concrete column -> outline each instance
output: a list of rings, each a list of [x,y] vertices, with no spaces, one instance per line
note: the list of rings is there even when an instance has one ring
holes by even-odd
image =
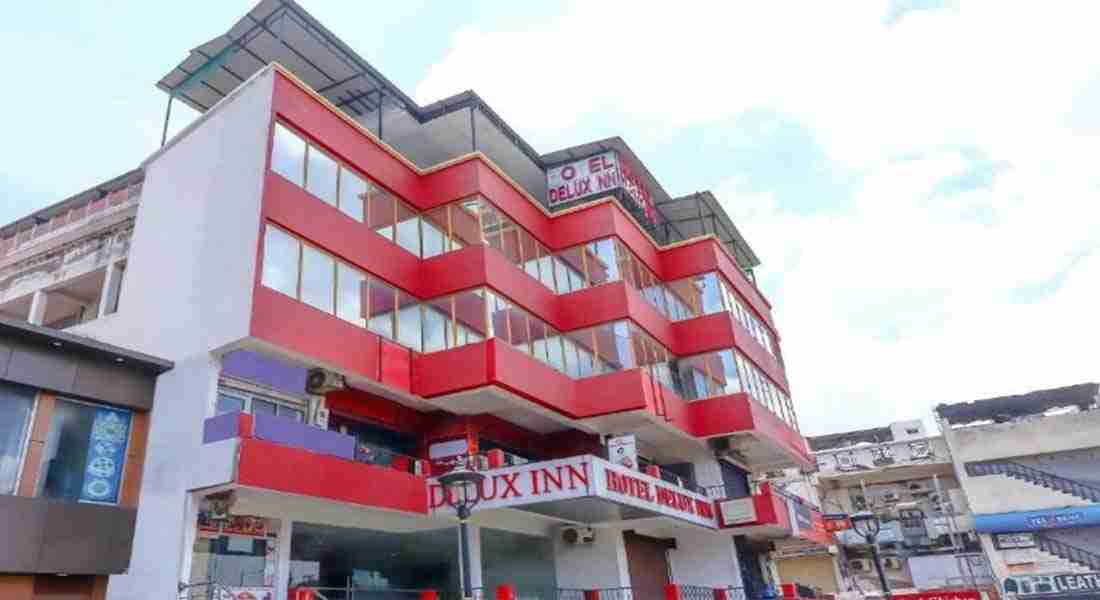
[[[276,600],[287,600],[289,583],[291,552],[292,526],[293,522],[288,517],[282,518],[277,540],[277,565],[275,577]]]
[[[721,588],[742,586],[738,561],[733,536],[727,533],[706,530],[699,528],[678,528],[676,532],[677,548],[669,551],[669,561],[674,583]]]
[[[628,569],[625,546],[622,533],[618,528],[596,528],[595,541],[591,544],[571,545],[563,541],[559,529],[551,533],[554,537],[555,566],[558,586],[564,588],[589,590],[630,587],[630,577]]]
[[[482,567],[481,538],[481,527],[471,523],[468,528],[469,536],[469,545],[471,569],[471,588],[483,588]],[[492,598],[493,590],[483,590],[484,597],[488,600]],[[460,575],[459,582],[460,587],[462,579]],[[461,553],[461,546],[456,549]],[[458,540],[459,545],[462,540]],[[461,559],[459,563],[461,566]]]
[[[98,317],[102,317],[115,311],[116,305],[118,300],[124,268],[117,260],[108,264],[105,271],[104,282],[101,292],[98,307]]]
[[[42,325],[45,317],[48,300],[48,292],[45,290],[36,290],[33,295],[29,314],[28,318],[28,322],[34,325]]]

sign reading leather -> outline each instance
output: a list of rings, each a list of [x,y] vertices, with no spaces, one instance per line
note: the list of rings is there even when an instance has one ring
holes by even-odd
[[[580,456],[484,471],[485,477],[480,489],[481,499],[475,510],[522,506],[528,504],[588,497],[595,497],[638,508],[712,528],[718,528],[713,502],[704,496],[634,470],[616,465],[594,456]],[[432,479],[429,484],[429,500],[432,513],[451,513],[443,487]]]

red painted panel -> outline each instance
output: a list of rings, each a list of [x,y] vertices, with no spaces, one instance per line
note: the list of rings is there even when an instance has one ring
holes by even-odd
[[[541,405],[573,418],[583,415],[578,401],[577,382],[498,339],[492,339],[485,342],[489,345],[492,368],[491,380],[497,385]]]
[[[478,171],[478,183],[481,194],[494,205],[510,216],[515,222],[526,229],[545,244],[552,245],[551,220],[543,210],[532,202],[529,198],[514,187],[498,173],[479,159],[476,163]]]
[[[386,467],[366,464],[255,439],[242,439],[241,444],[237,480],[241,485],[418,514],[427,514],[428,507],[427,484],[423,478]]]
[[[257,286],[254,292],[251,331],[253,337],[292,351],[375,380],[379,380],[379,337],[375,334],[320,311],[264,286]]]
[[[385,398],[380,397],[358,389],[346,389],[326,394],[326,406],[333,412],[370,421],[399,431],[417,433],[429,424],[431,419],[429,415],[412,409]]]
[[[411,374],[412,350],[389,340],[380,338],[380,367],[381,383],[406,392],[411,392]]]
[[[502,253],[492,248],[483,248],[486,278],[489,285],[527,310],[537,317],[559,329],[559,297],[506,258]]]
[[[652,409],[654,404],[651,386],[647,385],[643,372],[637,369],[612,373],[576,380],[578,410],[582,418],[592,417],[624,411]]]
[[[687,425],[696,437],[708,437],[752,430],[754,426],[753,413],[750,407],[751,401],[745,392],[731,395],[708,398],[691,402],[688,406],[688,420]]]
[[[485,386],[490,383],[489,351],[486,341],[447,350],[425,354],[414,354],[413,359],[412,392],[426,398]]]
[[[620,281],[601,285],[558,296],[559,320],[556,326],[564,332],[593,326],[602,323],[623,319],[629,317],[626,293],[626,284]]]
[[[345,162],[361,170],[379,183],[415,205],[422,207],[425,194],[423,182],[417,172],[385,150],[369,137],[360,132],[280,73],[275,79],[273,102],[273,111],[281,118],[307,134],[313,142],[318,143]]]
[[[624,284],[624,291],[628,315],[644,330],[671,351],[677,345],[677,341],[673,334],[672,323],[649,302],[645,298],[641,292],[630,285]]]
[[[687,356],[730,348],[735,346],[735,337],[733,331],[733,320],[728,312],[721,312],[672,323],[671,328],[675,342],[670,349],[673,353],[679,356]]]
[[[382,237],[365,224],[357,222],[281,176],[269,171],[266,178],[264,198],[264,212],[267,218],[311,243],[352,264],[414,294],[420,281],[419,272],[421,262],[419,258]]]
[[[808,449],[807,443],[798,431],[789,426],[781,419],[765,407],[756,402],[751,400],[746,395],[746,402],[752,413],[753,424],[757,434],[771,440],[783,448],[793,457],[805,466],[812,466],[815,462]]]
[[[615,224],[613,202],[608,201],[577,209],[555,216],[552,223],[551,249],[559,250],[597,239],[615,235]]]

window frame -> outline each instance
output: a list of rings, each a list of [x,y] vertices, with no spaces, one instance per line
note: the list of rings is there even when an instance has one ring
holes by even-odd
[[[127,479],[127,467],[130,462],[129,453],[133,439],[134,423],[134,416],[139,412],[130,408],[116,406],[104,403],[91,402],[67,396],[54,395],[53,401],[54,405],[45,434],[48,441],[54,430],[54,416],[57,411],[57,404],[65,402],[97,409],[102,408],[129,413],[130,417],[125,442],[121,452],[122,460],[116,498],[113,502],[107,502],[77,499],[57,498],[45,495],[45,487],[47,474],[46,463],[47,454],[43,452],[38,469],[33,497],[105,506],[120,506],[122,502],[122,492],[125,487]],[[41,390],[36,397],[36,405],[38,397],[42,394]],[[86,442],[90,445],[90,437]]]
[[[249,390],[230,382],[222,381],[218,384],[213,406],[213,417],[234,412],[240,412],[244,414],[255,415],[252,408],[253,401],[258,397],[262,401],[267,402],[276,406],[275,416],[282,416],[281,409],[299,411],[303,418],[297,422],[309,424],[310,403],[304,400],[296,401],[267,392]],[[245,401],[242,411],[218,412],[218,403],[222,395]],[[302,402],[296,406],[295,402]]]
[[[19,495],[19,491],[23,480],[31,437],[40,408],[43,391],[36,388],[32,388],[35,392],[32,397],[31,408],[22,437],[18,445],[18,454],[15,461],[16,469],[11,492],[6,494],[0,492],[0,496],[8,495],[15,496]],[[8,385],[24,387],[4,380],[0,385]]]

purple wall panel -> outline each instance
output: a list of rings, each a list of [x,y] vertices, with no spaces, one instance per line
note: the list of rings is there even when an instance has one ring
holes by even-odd
[[[223,374],[264,385],[286,393],[299,396],[304,395],[307,372],[305,368],[290,365],[276,359],[252,352],[241,350],[226,354],[222,359],[222,370]]]
[[[236,437],[238,436],[239,422],[238,424],[240,412],[232,412],[209,418],[205,420],[203,428],[203,443],[205,444]]]
[[[353,460],[355,456],[356,440],[350,436],[301,423],[285,417],[257,414],[254,418],[254,436],[257,438],[301,448],[316,452]]]

